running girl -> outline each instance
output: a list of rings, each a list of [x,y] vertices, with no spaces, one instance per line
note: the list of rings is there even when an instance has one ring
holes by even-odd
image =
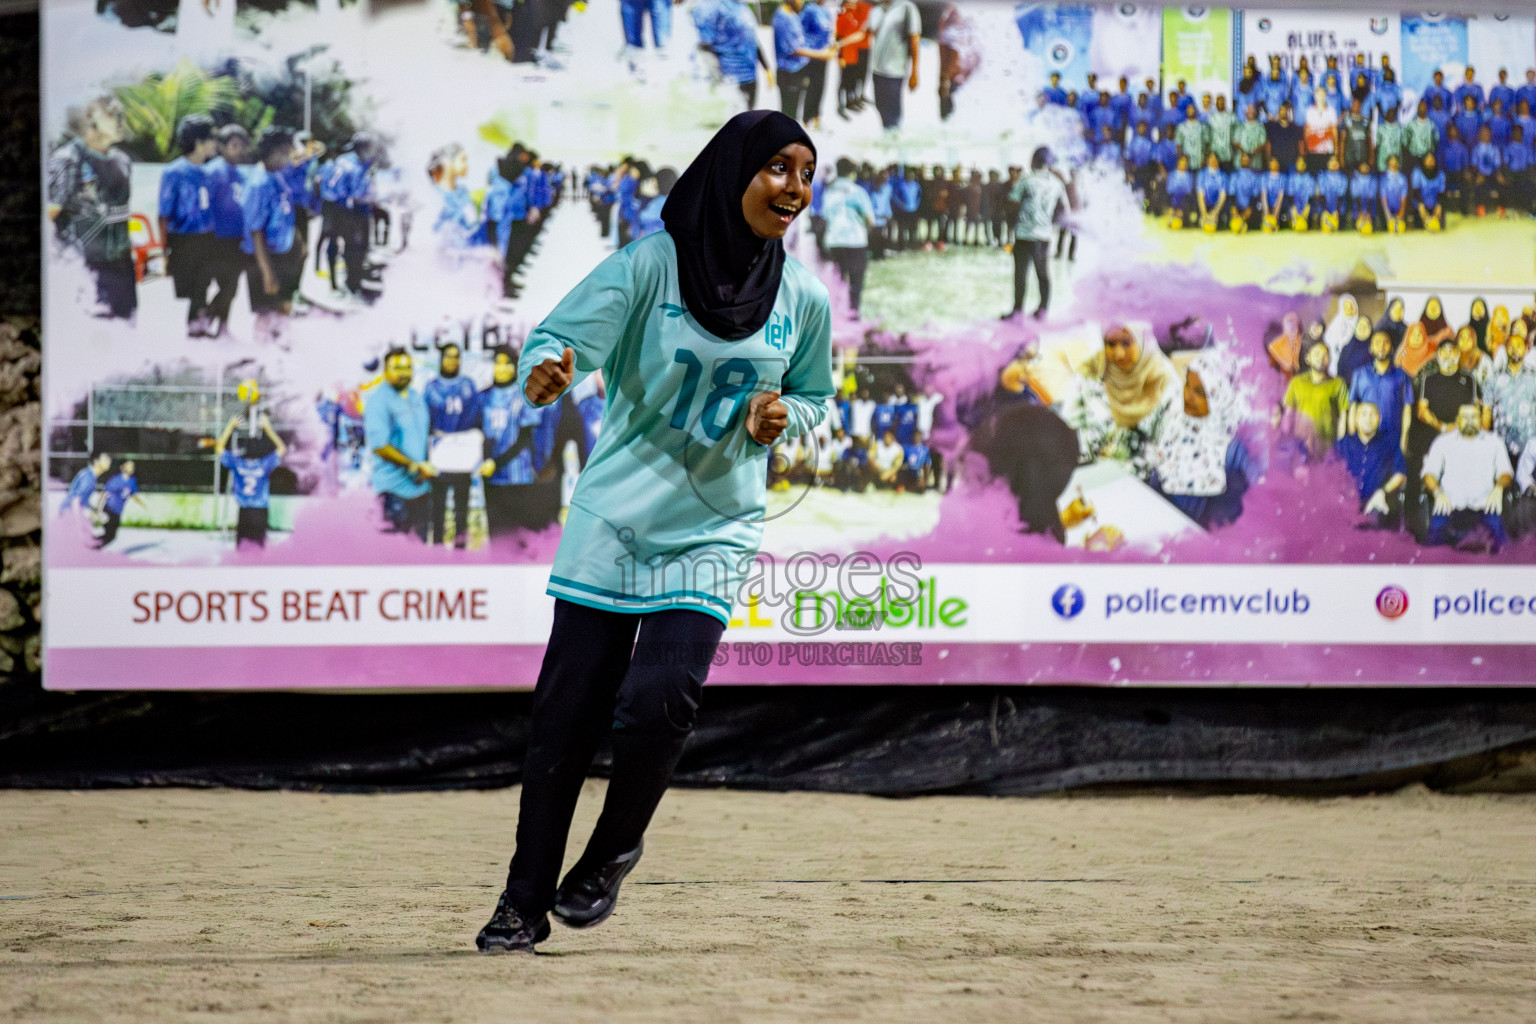
[[[547,590],[556,599],[553,628],[536,688],[514,854],[505,891],[476,943],[483,952],[530,951],[550,934],[549,911],[568,927],[594,927],[612,914],[620,883],[641,856],[643,835],[691,731],[709,665],[761,540],[769,449],[776,440],[806,435],[822,420],[832,394],[829,299],[824,285],[784,251],[782,236],[810,201],[815,165],[814,145],[797,123],[779,112],[749,111],[729,120],[681,176],[662,213],[666,228],[613,254],[571,291],[527,340],[517,382],[530,404],[546,406],[600,367],[609,386],[606,413],[595,449],[577,484]],[[557,889],[556,883],[578,794],[603,736],[612,732],[613,766],[604,808],[584,853]]]

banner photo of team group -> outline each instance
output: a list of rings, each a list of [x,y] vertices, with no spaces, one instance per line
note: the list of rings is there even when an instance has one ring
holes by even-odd
[[[1536,15],[1023,3],[945,0],[50,0],[43,4],[47,479],[45,685],[52,689],[531,687],[553,612],[546,586],[579,477],[601,437],[610,394],[601,369],[542,407],[516,386],[524,341],[570,291],[621,250],[661,231],[668,192],[720,125],[747,108],[777,108],[801,121],[817,146],[813,198],[784,247],[831,294],[831,326],[772,319],[752,345],[787,354],[830,331],[834,393],[816,430],[772,449],[760,556],[737,594],[711,680],[737,683],[1480,684],[1524,681],[1536,634],[1536,166]],[[693,386],[673,423],[730,444],[760,371],[739,357],[705,365],[682,349]],[[601,541],[656,587],[698,588],[697,567],[641,550],[621,507],[583,509],[613,528]],[[684,305],[662,303],[652,317],[692,318]],[[709,501],[704,468],[686,482]]]

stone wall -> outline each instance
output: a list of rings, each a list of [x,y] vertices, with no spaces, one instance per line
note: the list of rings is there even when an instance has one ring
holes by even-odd
[[[40,398],[40,215],[38,95],[39,54],[36,13],[0,17],[0,401],[0,680],[35,690],[39,674],[40,526],[41,477]]]
[[[40,534],[41,468],[39,387],[40,354],[37,331],[21,321],[0,322],[0,546],[0,663],[0,674],[14,677],[19,673],[35,676],[39,666]]]

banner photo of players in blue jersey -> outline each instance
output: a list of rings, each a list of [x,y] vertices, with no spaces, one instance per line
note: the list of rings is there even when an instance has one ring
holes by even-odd
[[[55,689],[527,687],[535,680],[553,608],[546,586],[567,522],[591,557],[614,558],[618,591],[707,594],[731,615],[713,680],[739,683],[1508,684],[1528,678],[1536,535],[1536,17],[1490,14],[934,0],[408,0],[392,3],[49,0],[42,10],[47,476],[45,685]],[[638,436],[622,480],[586,471],[617,416],[646,397],[631,367],[601,365],[543,406],[517,385],[573,321],[563,297],[632,287],[620,269],[658,251],[669,197],[697,152],[733,114],[765,107],[796,118],[817,146],[812,200],[784,240],[796,297],[827,290],[829,322],[778,309],[750,339],[720,340],[671,292],[649,312],[669,348],[644,365],[686,375],[686,394],[655,428],[692,430],[682,466]],[[667,524],[636,519],[646,488],[687,487],[707,502],[721,490],[712,446],[742,443],[747,392],[786,379],[798,351],[831,350],[831,392],[816,428],[769,449],[761,518],[711,528],[762,537],[760,559],[719,596],[705,565],[666,557]],[[580,332],[605,328],[596,302]]]

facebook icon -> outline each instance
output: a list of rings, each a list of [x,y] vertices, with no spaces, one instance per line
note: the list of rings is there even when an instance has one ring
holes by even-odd
[[[1051,605],[1056,614],[1062,619],[1071,620],[1078,616],[1083,610],[1086,604],[1085,596],[1080,588],[1071,584],[1064,584],[1055,591],[1051,598]]]

